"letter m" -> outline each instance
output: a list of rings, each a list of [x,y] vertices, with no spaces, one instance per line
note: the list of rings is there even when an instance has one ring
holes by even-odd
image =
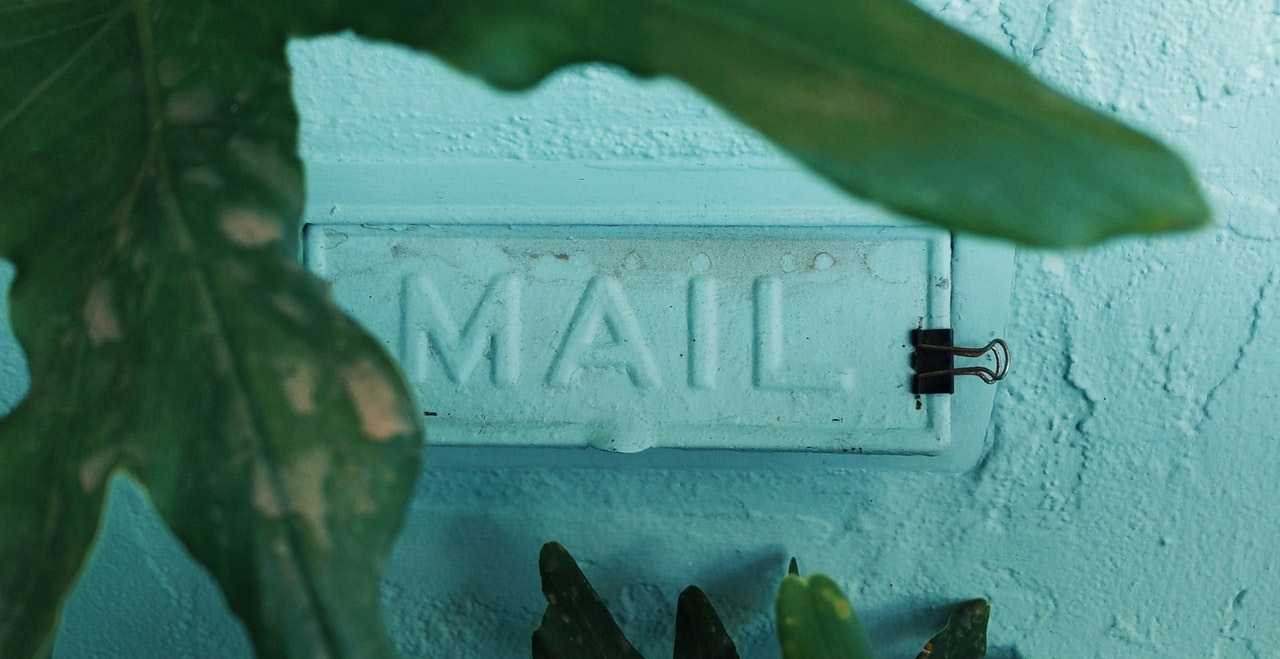
[[[461,328],[433,281],[427,275],[413,275],[405,280],[403,288],[405,314],[402,329],[402,352],[414,383],[428,383],[434,355],[447,377],[455,384],[464,385],[487,352],[491,363],[491,378],[495,386],[515,385],[519,377],[521,344],[521,282],[515,275],[499,275],[491,280]],[[459,303],[458,296],[452,294],[449,299],[455,310]]]

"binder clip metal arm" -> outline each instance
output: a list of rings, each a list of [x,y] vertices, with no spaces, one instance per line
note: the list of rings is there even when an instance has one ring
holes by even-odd
[[[928,330],[918,329],[911,332],[912,345],[916,349],[912,356],[912,364],[915,374],[912,379],[912,393],[917,394],[954,394],[954,377],[959,376],[975,376],[990,385],[1007,376],[1010,358],[1009,348],[1003,340],[998,338],[981,347],[975,348],[955,346],[951,329],[940,329]],[[955,357],[980,358],[988,354],[993,355],[994,369],[983,366],[955,367]]]

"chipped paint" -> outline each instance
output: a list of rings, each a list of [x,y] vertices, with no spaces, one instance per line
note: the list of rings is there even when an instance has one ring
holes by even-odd
[[[124,338],[118,314],[115,308],[111,282],[104,280],[98,280],[90,288],[82,310],[82,315],[90,342],[96,347],[108,343],[117,342]]]
[[[372,441],[386,441],[412,431],[412,427],[401,412],[396,389],[372,362],[365,360],[344,368],[341,374],[344,386],[351,399],[358,417],[362,432]]]
[[[278,241],[283,237],[283,230],[278,219],[250,209],[239,208],[224,212],[219,219],[219,224],[225,236],[235,244],[245,247],[258,247]]]

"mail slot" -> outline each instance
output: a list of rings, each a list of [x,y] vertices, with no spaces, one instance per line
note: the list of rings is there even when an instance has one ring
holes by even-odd
[[[667,456],[677,462],[691,455],[750,456],[800,463],[959,465],[980,455],[991,403],[988,384],[960,382],[945,395],[921,394],[913,367],[913,331],[956,327],[957,338],[988,340],[998,334],[1000,295],[983,292],[1009,268],[1001,249],[956,240],[950,233],[849,206],[721,205],[714,216],[695,208],[591,203],[481,204],[495,193],[476,188],[468,203],[465,185],[440,185],[438,171],[418,175],[461,198],[426,204],[405,198],[412,175],[335,175],[327,212],[310,217],[304,233],[305,263],[333,285],[334,297],[396,355],[421,404],[430,446],[520,461],[532,451]],[[699,177],[711,197],[742,173],[650,174],[643,179],[668,199]],[[353,179],[388,188],[343,196]],[[598,188],[584,171],[577,188],[588,195]],[[542,187],[572,193],[574,188],[548,180]],[[520,198],[515,177],[502,194]]]
[[[948,406],[938,399],[923,401],[909,393],[908,329],[947,322],[950,314],[950,238],[945,232],[920,229],[862,229],[553,226],[519,229],[499,226],[350,228],[318,225],[308,229],[307,244],[314,268],[333,281],[338,298],[363,307],[367,324],[399,357],[430,418],[435,441],[451,445],[594,447],[629,453],[650,448],[935,454],[950,441]]]

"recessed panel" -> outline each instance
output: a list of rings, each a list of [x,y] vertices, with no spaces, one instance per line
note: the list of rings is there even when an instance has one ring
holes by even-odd
[[[450,227],[310,225],[306,237],[307,264],[333,283],[335,297],[398,356],[423,406],[430,443],[460,446],[596,447],[625,453],[658,448],[932,455],[941,451],[950,439],[949,397],[912,396],[909,333],[917,327],[946,327],[950,320],[951,259],[949,235],[933,230],[896,227],[879,228],[626,226],[538,226],[470,224]]]

